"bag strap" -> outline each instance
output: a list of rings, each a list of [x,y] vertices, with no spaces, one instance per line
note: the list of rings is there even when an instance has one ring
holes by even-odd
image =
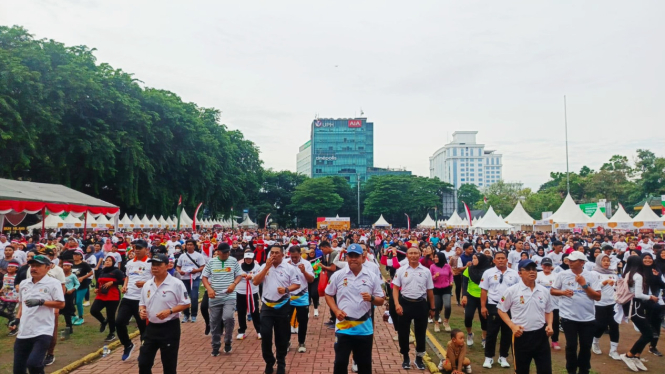
[[[186,251],[185,254],[190,260],[191,261],[198,267],[200,267],[197,262],[193,259],[192,258]]]

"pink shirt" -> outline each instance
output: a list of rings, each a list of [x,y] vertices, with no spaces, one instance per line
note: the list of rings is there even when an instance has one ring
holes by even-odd
[[[453,283],[453,276],[452,269],[449,264],[445,264],[442,268],[437,265],[438,264],[434,264],[430,266],[430,271],[432,275],[434,288],[445,288],[449,286]],[[439,273],[439,277],[434,277],[437,272]]]

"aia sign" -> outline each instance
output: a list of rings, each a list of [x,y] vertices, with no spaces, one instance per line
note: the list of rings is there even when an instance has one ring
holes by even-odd
[[[348,127],[351,128],[358,128],[362,127],[362,120],[348,120]]]

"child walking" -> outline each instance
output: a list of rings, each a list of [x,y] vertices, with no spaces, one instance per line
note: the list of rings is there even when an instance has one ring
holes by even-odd
[[[0,289],[0,316],[8,319],[8,322],[12,322],[15,318],[16,307],[18,304],[18,293],[15,287],[15,280],[18,269],[20,265],[17,260],[9,260],[7,267],[7,273],[3,277],[2,289]],[[10,331],[9,336],[16,336],[18,329]]]
[[[63,263],[63,269],[65,276],[65,285],[66,291],[64,296],[65,298],[65,307],[59,311],[65,317],[66,327],[63,333],[62,339],[66,339],[73,333],[72,318],[76,312],[75,308],[76,300],[76,291],[80,285],[80,283],[77,276],[72,273],[72,263],[67,261]]]

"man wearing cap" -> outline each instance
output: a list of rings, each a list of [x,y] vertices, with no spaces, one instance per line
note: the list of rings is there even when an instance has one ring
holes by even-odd
[[[253,284],[252,279],[261,270],[261,265],[254,259],[254,253],[247,251],[244,255],[243,261],[240,265],[241,269],[241,281],[236,288],[237,295],[236,306],[238,314],[239,324],[237,339],[241,340],[246,337],[247,321],[249,314],[257,335],[257,339],[261,339],[260,328],[259,291],[259,287]]]
[[[398,269],[393,280],[393,293],[392,297],[395,302],[395,310],[399,316],[398,337],[400,352],[403,356],[402,368],[407,370],[411,368],[411,364],[409,356],[409,340],[411,324],[413,320],[416,345],[416,355],[415,364],[418,369],[424,370],[425,366],[423,360],[426,350],[427,317],[434,318],[435,308],[433,290],[433,279],[430,271],[419,262],[421,254],[418,246],[413,246],[407,250],[408,264]]]
[[[139,303],[141,295],[141,290],[145,283],[152,278],[151,269],[151,264],[147,255],[148,245],[146,241],[140,239],[134,241],[132,245],[136,254],[134,259],[126,263],[125,268],[126,275],[122,289],[123,297],[118,308],[116,316],[116,330],[118,338],[124,348],[122,359],[123,362],[129,359],[134,349],[134,345],[131,341],[128,334],[127,326],[131,317],[134,317],[141,336],[141,340],[144,339],[146,327],[145,319],[141,319],[139,311]]]
[[[62,284],[56,279],[47,275],[51,266],[51,261],[43,255],[38,255],[29,261],[31,278],[22,281],[19,287],[19,308],[15,318],[10,324],[10,330],[19,329],[14,346],[14,373],[25,373],[26,369],[33,373],[43,373],[43,368],[45,364],[45,359],[56,328],[54,314],[58,310],[64,308],[65,304]]]
[[[372,306],[384,305],[384,294],[382,288],[382,280],[367,267],[363,265],[363,250],[356,244],[351,244],[347,249],[347,266],[333,274],[325,290],[327,303],[336,317],[335,332],[335,356],[333,374],[346,374],[348,370],[349,357],[352,352],[359,374],[368,374],[372,372],[373,321],[370,315]],[[418,249],[414,247],[414,252]]]
[[[146,327],[145,335],[142,339],[138,360],[139,374],[152,374],[152,369],[157,351],[160,351],[164,374],[176,374],[181,331],[180,327],[179,314],[190,306],[189,294],[181,281],[168,274],[169,260],[167,254],[153,254],[150,260],[152,278],[147,281],[141,289],[139,305],[140,319],[149,321]]]
[[[198,304],[199,288],[201,281],[201,274],[206,264],[206,258],[198,251],[196,240],[188,239],[185,245],[186,252],[179,256],[176,262],[176,270],[179,274],[181,279],[189,293],[191,301],[191,310],[185,310],[182,322],[187,322],[191,315],[191,322],[195,322],[198,314]]]
[[[510,364],[506,361],[511,347],[512,334],[509,328],[498,315],[497,306],[504,292],[510,287],[518,283],[520,279],[517,271],[507,267],[507,258],[505,252],[498,252],[494,254],[494,261],[495,266],[488,269],[483,273],[480,284],[481,292],[481,313],[487,320],[487,335],[484,349],[485,351],[485,360],[483,367],[488,369],[492,367],[498,334],[501,332],[501,338],[499,348],[499,365],[503,368],[509,368]]]
[[[286,374],[285,358],[288,351],[290,338],[289,323],[291,314],[290,299],[290,293],[294,292],[300,288],[300,281],[294,267],[283,261],[284,254],[281,246],[273,245],[270,249],[269,256],[266,263],[262,265],[261,270],[253,279],[253,285],[263,284],[261,315],[262,354],[266,365],[265,374],[273,374],[273,367],[277,362],[277,374]],[[273,330],[274,330],[276,358],[272,351]]]
[[[553,262],[551,258],[545,257],[541,262],[542,271],[537,273],[536,283],[544,287],[549,291],[554,283],[558,275],[553,272]],[[553,350],[559,351],[561,348],[558,342],[559,338],[559,326],[560,322],[559,307],[558,301],[560,297],[552,296],[551,298],[553,309],[552,313],[553,317],[553,328],[554,332],[551,338],[552,342],[551,344]]]
[[[314,272],[311,264],[303,259],[301,255],[301,250],[299,246],[292,246],[289,250],[290,259],[286,262],[293,267],[298,277],[300,285],[298,289],[291,294],[290,299],[290,303],[293,308],[298,326],[297,328],[292,329],[292,333],[298,333],[298,353],[306,353],[306,348],[305,343],[309,317],[309,301],[308,284],[314,280]]]
[[[210,260],[205,266],[202,273],[204,287],[206,288],[209,300],[209,307],[210,325],[212,337],[212,356],[216,357],[220,354],[221,342],[221,334],[224,329],[224,352],[228,354],[232,352],[232,337],[234,325],[234,313],[236,306],[236,295],[235,288],[241,280],[240,266],[235,258],[230,256],[230,246],[226,243],[220,243],[216,251],[217,256]]]
[[[547,338],[553,334],[552,325],[553,321],[551,296],[546,288],[536,283],[537,273],[537,265],[529,258],[518,263],[520,282],[505,290],[498,304],[498,314],[505,324],[511,329],[514,336],[513,354],[516,374],[528,374],[531,361],[535,361],[537,374],[552,374],[551,353]]]
[[[566,339],[566,369],[570,373],[588,374],[590,369],[591,349],[595,327],[595,302],[601,299],[601,287],[596,276],[592,273],[584,270],[584,264],[587,258],[582,252],[574,251],[568,257],[569,269],[559,273],[550,291],[552,296],[560,296],[559,303],[561,322]],[[578,355],[577,348],[578,339],[580,348]]]

